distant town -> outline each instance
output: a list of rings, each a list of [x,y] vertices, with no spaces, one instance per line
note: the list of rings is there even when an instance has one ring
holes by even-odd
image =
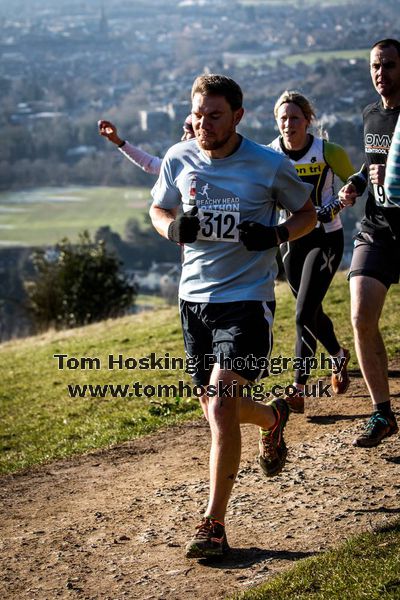
[[[137,0],[130,2],[119,0],[0,0],[0,122],[3,140],[0,146],[0,191],[8,192],[54,186],[151,186],[156,179],[132,165],[96,130],[99,118],[115,122],[121,137],[160,157],[181,137],[183,120],[190,110],[190,90],[195,76],[205,72],[221,72],[234,78],[244,90],[246,112],[239,131],[261,143],[268,143],[278,135],[273,116],[274,102],[285,89],[298,89],[312,99],[317,110],[319,131],[345,147],[357,168],[362,162],[362,108],[377,97],[371,85],[368,62],[369,47],[377,40],[398,35],[400,24],[399,0],[386,0],[372,6],[369,0],[338,1],[328,0],[243,1],[215,0]],[[180,272],[178,250],[159,236],[148,226],[143,231],[134,217],[126,226],[124,240],[105,223],[95,234],[123,261],[125,276],[147,293],[160,293],[173,303]],[[33,275],[31,248],[4,245],[0,250],[0,340],[33,331],[26,307],[25,280]],[[345,261],[351,255],[351,239],[361,207],[359,203],[343,217],[346,238]],[[3,217],[21,208],[5,206]]]
[[[272,112],[274,101],[285,88],[300,89],[314,100],[321,123],[332,139],[346,146],[355,161],[361,158],[360,109],[375,97],[369,78],[367,59],[369,46],[378,39],[393,36],[400,30],[400,13],[397,0],[385,0],[372,11],[370,2],[362,0],[344,3],[299,1],[295,2],[231,2],[227,0],[137,1],[133,3],[111,0],[107,2],[85,1],[17,0],[12,4],[0,1],[0,78],[2,142],[0,150],[0,179],[2,189],[45,184],[91,183],[131,185],[149,183],[148,177],[113,154],[109,144],[97,135],[96,122],[101,117],[114,120],[122,136],[160,156],[180,137],[182,121],[189,110],[190,87],[196,75],[205,72],[224,72],[238,81],[244,90],[246,111],[242,132],[266,144],[276,135]]]

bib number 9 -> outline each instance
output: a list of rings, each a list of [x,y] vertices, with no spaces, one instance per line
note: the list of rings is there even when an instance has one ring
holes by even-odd
[[[375,201],[378,206],[385,206],[387,205],[385,193],[383,185],[373,184]]]
[[[374,184],[374,193],[375,201],[378,206],[385,207],[391,207],[395,206],[397,207],[399,206],[399,202],[389,200],[386,195],[384,189],[385,188],[381,185]]]

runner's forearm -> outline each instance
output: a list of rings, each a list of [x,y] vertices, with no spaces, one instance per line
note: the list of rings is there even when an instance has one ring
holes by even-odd
[[[310,198],[302,208],[302,209],[292,214],[286,221],[281,224],[287,228],[289,235],[288,241],[294,240],[305,235],[314,229],[317,222],[317,217],[314,205]]]
[[[142,150],[126,141],[125,143],[119,147],[119,151],[127,158],[137,166],[146,172],[150,174],[158,175],[160,171],[160,168],[162,160],[159,157],[151,155]]]

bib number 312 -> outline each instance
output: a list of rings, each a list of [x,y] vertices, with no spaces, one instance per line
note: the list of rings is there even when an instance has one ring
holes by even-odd
[[[214,241],[235,242],[239,242],[239,232],[236,226],[239,224],[240,214],[239,210],[230,212],[226,211],[222,211],[202,210],[202,217],[200,221],[200,231],[197,238],[207,241]]]

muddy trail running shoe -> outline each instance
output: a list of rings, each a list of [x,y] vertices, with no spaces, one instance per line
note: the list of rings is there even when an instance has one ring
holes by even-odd
[[[289,405],[284,399],[276,398],[267,404],[273,408],[276,417],[276,421],[273,427],[268,430],[260,429],[259,453],[259,462],[262,469],[266,476],[270,477],[276,475],[281,472],[286,462],[287,448],[283,436],[283,431],[289,416]]]
[[[351,356],[349,350],[343,348],[344,356],[344,362],[341,369],[339,371],[333,370],[331,378],[331,385],[332,389],[335,394],[344,394],[347,390],[350,384],[350,380],[347,369],[348,364]]]
[[[196,533],[187,545],[186,548],[186,558],[201,558],[210,559],[221,558],[228,552],[229,548],[226,536],[224,525],[215,519],[208,517],[204,517],[200,524],[196,528]]]
[[[355,446],[368,448],[378,446],[383,439],[392,435],[398,432],[398,427],[394,413],[387,415],[379,411],[375,411],[371,416],[367,423],[363,433],[353,441],[353,445]]]

